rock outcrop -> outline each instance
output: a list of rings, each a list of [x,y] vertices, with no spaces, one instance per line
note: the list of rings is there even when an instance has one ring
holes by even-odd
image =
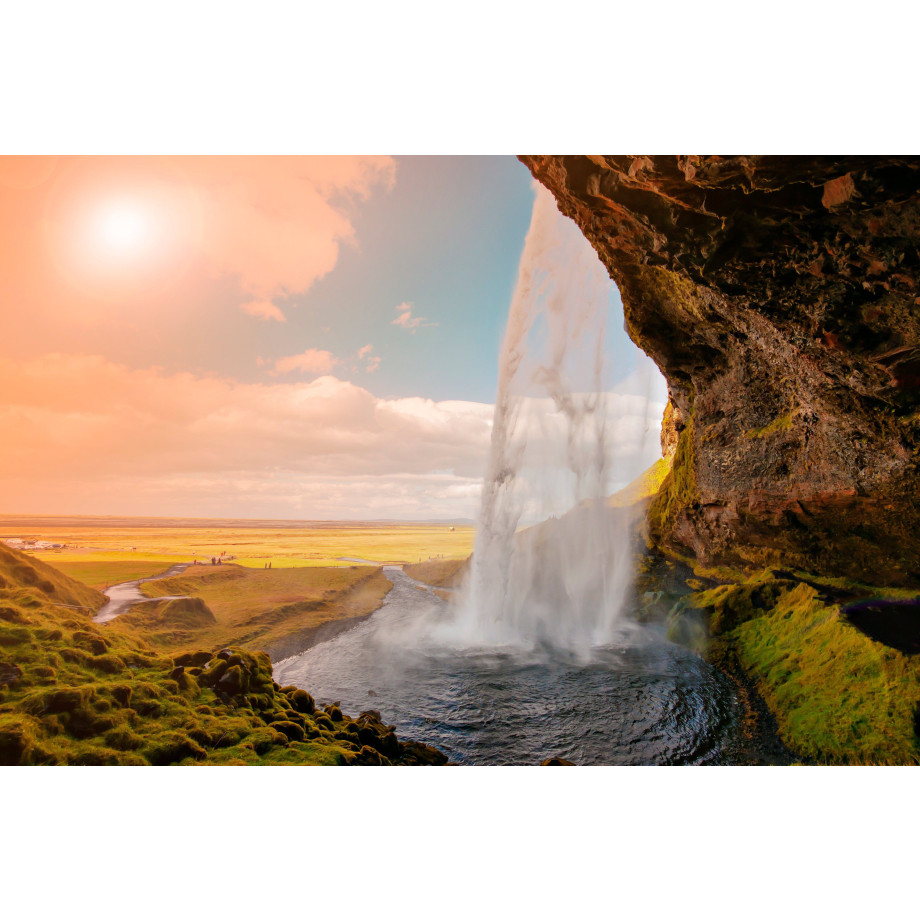
[[[704,563],[750,567],[776,563],[878,583],[920,585],[920,157],[602,156],[526,156],[521,159],[589,239],[621,290],[628,334],[657,362],[668,382],[671,401],[661,442],[674,453],[673,471],[649,511],[650,534],[663,548]]]

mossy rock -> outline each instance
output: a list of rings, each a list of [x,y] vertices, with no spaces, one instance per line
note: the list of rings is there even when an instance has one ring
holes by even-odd
[[[25,625],[31,621],[19,607],[4,605],[0,605],[0,620],[10,623],[20,625]]]
[[[14,686],[20,683],[23,673],[21,668],[17,665],[11,662],[0,662],[0,688],[7,686]]]
[[[133,751],[139,749],[144,743],[143,739],[138,735],[125,727],[116,727],[106,732],[103,739],[108,746],[119,751]]]
[[[444,753],[429,745],[414,741],[400,742],[400,762],[407,765],[435,766],[448,764],[448,758]]]
[[[59,653],[64,660],[68,662],[79,666],[86,667],[92,655],[82,649],[65,647],[60,649]]]
[[[125,684],[118,684],[108,688],[108,691],[116,702],[123,707],[127,707],[130,703],[133,691],[132,686]]]
[[[12,626],[0,628],[0,646],[10,647],[30,643],[32,639],[32,633],[27,628],[19,626]]]
[[[111,716],[97,713],[94,709],[84,708],[79,708],[68,714],[67,721],[68,732],[75,738],[84,739],[104,734],[117,724],[116,719]]]
[[[244,669],[238,665],[231,665],[227,669],[221,676],[216,685],[219,690],[231,696],[235,696],[244,693],[248,688],[249,681],[248,676]]]
[[[64,688],[46,692],[41,695],[42,711],[50,713],[66,713],[78,710],[93,699],[95,692],[92,687],[81,687],[79,688]]]
[[[385,765],[385,760],[375,748],[365,745],[359,749],[356,758],[350,762],[354,765],[382,766]]]
[[[276,731],[283,733],[286,737],[292,741],[301,741],[305,740],[305,732],[304,727],[292,721],[284,720],[276,721],[271,724],[271,728]]]
[[[315,711],[315,701],[313,697],[303,689],[298,688],[294,688],[289,691],[286,690],[285,694],[290,702],[292,708],[301,713],[312,715]]]
[[[207,664],[213,657],[212,653],[205,651],[198,651],[180,655],[174,658],[174,661],[177,666],[191,667],[189,666],[201,667]]]
[[[26,717],[18,716],[4,718],[0,725],[0,765],[16,765],[24,762],[25,756],[35,743],[35,727],[33,722]]]
[[[201,682],[207,686],[215,686],[227,670],[229,666],[226,660],[215,657],[210,660],[204,668],[200,676]]]
[[[314,723],[321,731],[334,731],[334,724],[327,714],[322,712],[317,712],[314,716]]]
[[[201,760],[207,756],[206,751],[196,742],[186,735],[176,732],[169,732],[155,738],[144,750],[143,754],[152,765],[165,765],[175,763],[187,759]]]
[[[118,674],[127,670],[127,666],[121,658],[113,654],[97,654],[90,658],[86,663],[95,670],[107,674]]]
[[[194,676],[184,671],[176,680],[177,692],[187,698],[192,699],[196,698],[200,692],[200,687]]]
[[[105,653],[110,648],[109,643],[98,634],[85,631],[78,631],[73,633],[72,640],[74,645],[87,651],[94,655],[100,655]]]
[[[134,702],[133,709],[136,713],[147,718],[157,718],[163,715],[165,710],[163,704],[156,700],[151,699],[149,700],[138,700]]]
[[[102,747],[88,749],[84,748],[71,752],[66,760],[70,765],[86,766],[127,766],[132,765],[145,766],[149,763],[141,757],[135,754]]]

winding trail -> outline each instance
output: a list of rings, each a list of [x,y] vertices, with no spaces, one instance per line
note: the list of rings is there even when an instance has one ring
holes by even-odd
[[[176,600],[187,596],[181,595],[152,598],[147,597],[141,593],[140,588],[141,583],[169,577],[182,573],[192,563],[180,563],[172,566],[161,574],[114,585],[101,592],[109,599],[93,618],[93,622],[101,624],[109,622],[127,611],[136,604],[154,600]]]

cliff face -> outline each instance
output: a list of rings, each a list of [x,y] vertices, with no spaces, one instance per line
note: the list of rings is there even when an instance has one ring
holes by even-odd
[[[920,157],[525,156],[520,159],[555,196],[561,210],[581,227],[621,290],[629,336],[657,362],[668,382],[671,402],[662,443],[676,439],[675,468],[650,510],[650,533],[663,547],[707,564],[788,565],[880,583],[920,585]]]

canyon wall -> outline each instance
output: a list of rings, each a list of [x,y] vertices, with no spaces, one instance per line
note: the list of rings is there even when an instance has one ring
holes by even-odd
[[[621,291],[628,334],[656,361],[668,381],[670,400],[662,441],[674,449],[674,468],[649,511],[649,534],[664,549],[707,565],[758,566],[781,565],[873,583],[920,584],[920,157],[662,156],[522,156],[522,160],[590,240]]]

